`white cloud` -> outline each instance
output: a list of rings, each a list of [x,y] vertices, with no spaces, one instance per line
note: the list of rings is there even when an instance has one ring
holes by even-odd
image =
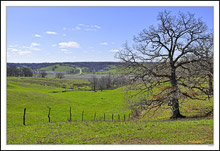
[[[10,50],[15,54],[21,55],[30,54],[32,52],[27,50],[23,50],[12,48],[8,48],[8,50]]]
[[[58,34],[56,32],[48,31],[44,33],[49,34],[54,34],[52,35]]]
[[[31,48],[27,46],[26,46],[22,46],[19,48]]]
[[[66,36],[66,34],[63,34],[63,36]]]
[[[11,51],[7,53],[10,53],[10,55],[25,55],[30,54],[33,52],[31,51],[40,50],[37,46],[41,45],[40,44],[33,42],[29,45],[31,46],[17,46],[16,44],[16,48],[14,47],[10,47],[6,50]]]
[[[84,29],[87,31],[96,31],[93,29]]]
[[[55,44],[50,45],[53,47],[54,47],[58,46]]]
[[[41,45],[37,43],[35,43],[33,41],[33,44],[32,42],[30,47],[33,47]]]
[[[71,29],[73,30],[81,30],[81,27],[77,26],[73,28]]]
[[[86,26],[83,24],[78,24],[78,26]]]
[[[102,42],[104,43],[100,43],[100,45],[108,45],[108,43],[106,42]]]
[[[119,52],[121,50],[115,49],[113,49],[108,51],[112,52]]]
[[[76,30],[81,30],[81,27],[77,27],[79,26],[75,27]]]
[[[79,24],[73,28],[71,29],[74,30],[81,30],[92,31],[96,31],[101,28],[100,26],[96,25],[87,25],[83,24]]]
[[[42,49],[33,47],[29,49],[35,51],[41,50]]]
[[[101,27],[97,25],[94,25],[94,27],[100,29]]]
[[[18,47],[18,45],[9,45],[9,47]]]
[[[66,52],[70,50],[65,49],[61,49],[61,51]]]
[[[79,48],[79,44],[76,42],[71,41],[69,42],[63,42],[59,43],[59,47],[62,48],[71,48],[69,47],[75,48]]]
[[[26,50],[24,51],[19,51],[18,54],[21,55],[30,54],[32,52],[27,50]]]
[[[66,54],[71,54],[72,52],[66,49],[61,49],[62,52]]]
[[[32,51],[32,50],[36,51],[41,49],[36,47],[40,45],[40,44],[33,42],[32,42],[30,46],[21,46],[20,48],[28,49]]]
[[[63,53],[67,54],[71,54],[73,52],[67,51]]]
[[[21,51],[21,50],[14,48],[9,48],[7,49],[13,52],[16,52]]]
[[[37,34],[35,34],[34,37],[41,37],[41,35]]]
[[[35,47],[41,45],[37,43],[32,42],[34,43],[31,43],[30,47],[29,48],[28,46],[29,50],[33,50],[36,51],[41,49]]]

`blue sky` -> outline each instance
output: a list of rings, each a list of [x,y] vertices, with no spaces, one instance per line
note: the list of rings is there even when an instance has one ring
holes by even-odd
[[[165,10],[172,11],[173,16],[179,12],[179,11],[184,12],[188,11],[195,14],[198,17],[202,17],[202,19],[207,25],[209,29],[213,29],[213,7],[7,7],[7,62],[21,62],[26,63],[49,62],[69,62],[92,61],[117,61],[114,57],[116,52],[122,48],[122,46],[126,41],[131,44],[134,35],[136,35],[142,30],[149,27],[151,25],[157,25],[157,18],[158,12]]]

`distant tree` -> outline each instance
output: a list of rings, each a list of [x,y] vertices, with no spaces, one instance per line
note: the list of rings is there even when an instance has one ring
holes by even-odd
[[[96,76],[95,75],[91,75],[93,76],[89,79],[90,85],[92,90],[96,92],[96,91],[98,87],[98,80]]]
[[[19,74],[19,72],[16,66],[10,66],[8,67],[7,68],[7,76],[18,76]]]
[[[64,73],[56,73],[55,77],[60,79],[64,78]]]
[[[170,12],[164,11],[159,13],[158,18],[159,23],[156,27],[151,25],[148,29],[144,29],[138,36],[134,37],[135,44],[130,48],[126,43],[123,49],[117,54],[117,58],[121,59],[126,65],[130,83],[130,87],[127,92],[128,100],[132,109],[147,109],[158,108],[165,104],[171,105],[172,114],[171,118],[180,118],[185,117],[180,113],[179,106],[179,99],[196,99],[203,100],[206,98],[201,94],[206,88],[206,81],[200,80],[206,75],[202,73],[202,68],[194,68],[199,66],[199,64],[208,60],[203,55],[205,51],[199,45],[212,38],[207,30],[207,26],[200,19],[196,19],[192,13],[180,13],[173,17]],[[213,69],[212,65],[209,66],[205,65],[208,70],[212,71]],[[146,62],[154,62],[151,64],[146,64]]]
[[[40,72],[39,70],[40,77],[44,78],[48,75],[47,74],[45,70],[41,70]]]
[[[113,85],[121,86],[126,85],[127,81],[127,79],[122,75],[118,76],[113,79]]]
[[[204,72],[206,76],[204,77],[208,77],[208,81],[209,85],[208,89],[205,93],[208,95],[213,95],[213,47],[214,49],[213,42],[213,35],[211,34],[210,38],[206,40],[202,40],[200,44],[199,42],[199,47],[203,53],[201,54],[201,58],[204,58],[200,60],[203,60],[199,62],[200,70],[201,68],[200,72]]]
[[[112,80],[112,76],[110,72],[108,75],[108,76],[105,77],[106,81],[106,87],[107,89],[111,88],[113,83],[112,82],[113,78]]]
[[[55,71],[56,67],[57,68],[56,64],[52,69],[52,71]]]
[[[33,76],[33,72],[30,68],[26,67],[18,67],[14,66],[11,66],[7,67],[7,76],[12,76],[19,77],[17,76],[23,77],[21,76],[28,77],[32,77]]]
[[[102,77],[99,79],[98,79],[97,83],[98,81],[98,88],[102,91],[107,88],[107,87],[106,83],[107,85],[106,81],[107,83],[106,77],[102,76],[104,77]]]
[[[24,77],[32,77],[33,76],[33,72],[30,68],[24,67],[23,68],[22,66],[21,71]]]

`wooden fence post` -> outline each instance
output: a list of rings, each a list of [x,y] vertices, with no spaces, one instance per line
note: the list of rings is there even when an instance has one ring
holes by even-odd
[[[48,117],[50,123],[50,112],[51,108],[49,106],[49,110]]]
[[[112,123],[113,121],[114,116],[112,112]]]
[[[95,111],[94,118],[94,122],[96,118],[96,113]]]
[[[70,121],[72,121],[71,114],[71,106],[70,109]]]
[[[83,115],[84,111],[82,111],[82,122],[83,120]]]
[[[23,125],[25,125],[25,120],[26,108],[24,108],[24,112],[23,119]]]

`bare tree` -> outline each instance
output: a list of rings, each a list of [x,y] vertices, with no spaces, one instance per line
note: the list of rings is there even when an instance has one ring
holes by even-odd
[[[117,87],[126,85],[127,81],[126,77],[124,75],[120,74],[119,75],[115,75],[114,79],[113,80],[113,85],[116,85]]]
[[[98,86],[101,91],[105,89],[107,89],[107,78],[104,76],[103,76],[99,79],[98,80]]]
[[[199,64],[201,71],[201,72],[205,73],[205,78],[209,77],[208,78],[208,81],[209,85],[208,90],[207,90],[203,93],[206,93],[208,95],[213,95],[213,35],[211,34],[209,39],[205,40],[202,40],[199,46],[201,47],[199,48],[203,50],[202,51],[201,57],[203,58],[202,61],[201,60]]]
[[[60,79],[64,78],[64,73],[56,73],[55,77]]]
[[[105,77],[106,81],[106,88],[108,89],[112,87],[112,82],[113,84],[112,79],[113,79],[111,73],[109,73],[108,76]]]
[[[92,76],[89,80],[92,90],[96,92],[98,85],[98,80],[96,76],[94,75],[92,75]]]
[[[45,78],[47,75],[46,71],[42,70],[40,72],[39,70],[40,77]]]
[[[180,113],[179,106],[179,100],[188,98],[193,99],[205,99],[201,97],[202,87],[204,84],[202,77],[197,71],[192,71],[194,70],[193,66],[198,65],[198,63],[206,60],[202,54],[204,53],[204,49],[200,49],[201,42],[210,39],[210,35],[207,31],[207,28],[204,22],[200,19],[196,19],[193,14],[189,13],[185,14],[181,13],[175,16],[171,16],[171,12],[164,11],[159,13],[158,18],[159,23],[157,27],[151,25],[148,30],[144,29],[138,36],[134,37],[134,45],[130,48],[126,42],[123,49],[115,56],[126,63],[126,71],[130,77],[131,86],[129,90],[136,90],[134,91],[128,91],[128,98],[132,109],[145,109],[158,108],[164,104],[171,106],[172,114],[171,118],[180,118],[185,117]],[[194,84],[189,82],[195,80]],[[211,67],[207,67],[211,70]]]

